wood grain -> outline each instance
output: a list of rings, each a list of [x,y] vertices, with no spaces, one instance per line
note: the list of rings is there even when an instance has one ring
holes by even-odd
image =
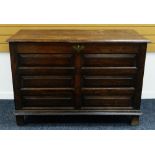
[[[146,50],[148,40],[146,40],[134,31],[125,31],[107,30],[105,36],[105,31],[82,31],[69,30],[43,31],[44,30],[30,31],[27,30],[12,37],[9,43],[10,44],[12,72],[14,89],[16,114],[21,116],[16,118],[17,124],[20,124],[24,115],[37,115],[70,114],[77,115],[81,114],[88,115],[129,115],[133,116],[132,123],[134,120],[135,116],[140,115],[141,96]]]
[[[149,42],[149,40],[148,40],[134,31],[135,30],[117,30],[111,29],[113,30],[66,30],[68,31],[64,30],[21,30],[14,35],[10,38],[7,40],[10,42],[17,42],[15,41],[22,42],[80,42],[105,42],[136,42],[134,43],[141,42]]]

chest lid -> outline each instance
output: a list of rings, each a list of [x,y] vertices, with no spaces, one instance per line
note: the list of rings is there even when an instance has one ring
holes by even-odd
[[[74,43],[79,42],[83,43],[84,42],[114,42],[141,43],[146,43],[150,41],[148,40],[133,30],[110,30],[77,30],[73,29],[75,30],[21,30],[8,39],[8,42],[69,42]]]

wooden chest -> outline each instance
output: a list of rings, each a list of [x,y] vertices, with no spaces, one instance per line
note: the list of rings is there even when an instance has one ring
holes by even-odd
[[[146,50],[148,40],[147,40],[132,30],[51,30],[21,30],[9,39],[12,72],[14,92],[15,106],[16,112],[15,112],[17,124],[20,125],[24,123],[24,116],[27,115],[130,115],[132,119],[130,124],[138,124],[141,113],[140,108],[142,87]]]

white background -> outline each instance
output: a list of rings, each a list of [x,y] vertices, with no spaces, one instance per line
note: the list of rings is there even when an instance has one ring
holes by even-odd
[[[3,24],[71,24],[138,24],[155,24],[155,9],[154,0],[85,0],[0,0],[0,23]],[[12,154],[21,155],[36,154],[55,155],[59,154],[64,155],[64,154],[71,155],[75,154],[79,155],[86,154],[90,155],[97,154],[112,154],[116,155],[133,154],[145,154],[154,155],[155,136],[155,132],[139,131],[94,131],[32,131],[16,131],[18,132],[10,131],[0,131],[0,155]],[[9,62],[6,66],[6,74],[10,75],[10,72],[8,68]],[[154,79],[150,79],[150,83],[154,84]],[[0,77],[1,75],[1,70],[5,71],[0,67]],[[151,57],[152,61],[153,64],[154,57]],[[5,60],[5,58],[0,60],[1,62]],[[9,61],[7,57],[5,62]],[[149,72],[148,76],[153,73]],[[150,67],[148,65],[148,73]],[[146,84],[145,89],[149,85]],[[3,85],[0,82],[0,87]],[[10,77],[7,77],[10,81]],[[10,88],[9,84],[6,84]],[[151,68],[152,72],[153,68]]]
[[[135,132],[137,131],[128,132],[130,131],[92,131],[87,131],[31,131],[6,132],[0,133],[0,138],[1,136],[0,143],[1,148],[0,151],[1,155],[59,155],[154,155],[155,133],[151,132],[141,131]]]
[[[29,23],[34,24],[38,24],[42,23],[47,24],[86,24],[103,24],[101,23],[110,24],[145,24],[143,23],[152,24],[155,22],[154,16],[155,12],[154,5],[154,0],[0,0],[0,23],[5,24],[3,23],[10,24],[25,24]]]

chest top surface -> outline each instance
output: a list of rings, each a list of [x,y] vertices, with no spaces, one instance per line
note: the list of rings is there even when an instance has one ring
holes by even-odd
[[[8,42],[66,42],[71,43],[82,42],[80,43],[87,42],[104,42],[112,42],[137,43],[146,43],[150,41],[148,40],[133,30],[114,30],[110,29],[112,30],[21,30],[8,39]]]

